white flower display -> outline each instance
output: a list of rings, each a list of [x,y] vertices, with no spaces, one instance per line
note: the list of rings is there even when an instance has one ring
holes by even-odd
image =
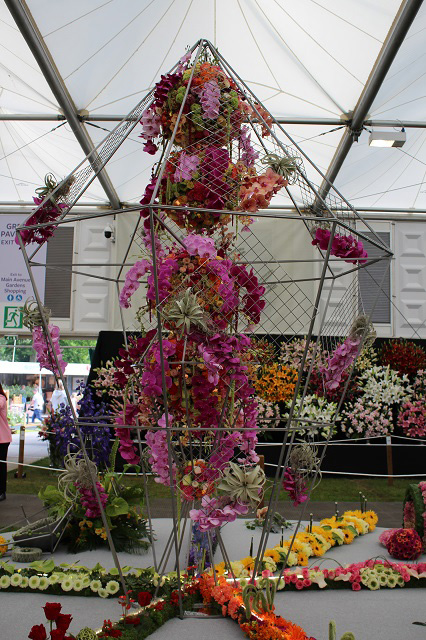
[[[105,588],[107,592],[109,595],[113,595],[119,591],[120,586],[118,582],[114,580],[112,580],[107,583]]]
[[[329,435],[330,428],[328,425],[323,427],[321,425],[325,423],[333,422],[337,407],[337,403],[327,401],[326,398],[317,396],[313,394],[305,396],[301,410],[300,412],[301,401],[300,397],[297,399],[294,412],[294,416],[309,420],[311,422],[295,422],[294,424],[298,429],[298,433],[302,435],[308,433],[311,435],[320,435],[326,439]],[[284,420],[288,417],[289,413],[285,413]],[[337,430],[333,425],[333,434]],[[290,402],[287,407],[291,407]]]
[[[77,591],[81,591],[84,587],[82,580],[78,577],[74,579],[73,584],[73,590],[79,592]]]
[[[101,587],[102,589],[102,584],[100,580],[92,580],[90,583],[90,588],[92,591],[93,592],[98,592]]]
[[[39,576],[36,575],[29,578],[28,586],[32,589],[38,589],[40,583],[40,579]]]
[[[65,578],[61,583],[61,587],[63,591],[70,591],[73,589],[74,583],[72,578]]]
[[[2,589],[6,589],[10,586],[11,582],[11,578],[9,576],[5,575],[3,575],[0,579],[0,588]]]
[[[100,588],[98,591],[98,595],[102,598],[108,598],[108,594],[109,595],[107,590],[103,588]]]
[[[48,587],[50,583],[50,579],[44,576],[43,576],[39,578],[41,579],[40,580],[38,588],[39,589],[42,591],[46,590]]]
[[[22,581],[22,577],[20,574],[16,573],[15,573],[11,576],[10,581],[11,586],[16,587],[20,586]]]
[[[374,402],[389,405],[399,403],[403,403],[409,400],[413,393],[413,389],[410,385],[409,379],[407,375],[399,376],[397,372],[391,369],[390,366],[375,366],[364,372],[359,379],[361,389],[364,397],[370,399]]]

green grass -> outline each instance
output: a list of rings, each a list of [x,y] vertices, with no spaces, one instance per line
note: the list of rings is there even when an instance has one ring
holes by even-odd
[[[400,478],[394,480],[392,486],[388,485],[387,478],[345,478],[323,478],[320,484],[314,491],[311,497],[313,501],[327,502],[342,501],[351,501],[358,502],[360,490],[370,502],[387,501],[393,501],[398,502],[403,500],[407,486],[411,480]],[[14,471],[9,472],[7,489],[9,494],[30,494],[35,495],[48,484],[56,485],[58,473],[37,468],[49,465],[49,458],[43,458],[29,467],[25,468],[27,475],[26,479],[14,479]],[[168,499],[171,494],[168,488],[155,482],[153,478],[148,478],[150,499]],[[143,479],[129,476],[125,479],[128,485],[138,484],[139,486]],[[287,494],[281,490],[280,500],[287,500]],[[266,493],[268,498],[270,487]],[[416,482],[421,480],[416,478]]]

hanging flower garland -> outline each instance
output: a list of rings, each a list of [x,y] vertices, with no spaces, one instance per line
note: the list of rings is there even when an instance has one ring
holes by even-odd
[[[368,254],[363,245],[362,242],[352,235],[345,235],[336,233],[333,238],[330,254],[342,259],[346,262],[353,264],[364,264],[367,262]],[[315,236],[312,242],[312,245],[317,246],[323,251],[327,250],[329,245],[331,234],[330,230],[319,227],[315,232]]]

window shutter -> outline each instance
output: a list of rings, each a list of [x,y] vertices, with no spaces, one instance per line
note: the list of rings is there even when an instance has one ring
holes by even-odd
[[[384,259],[359,270],[359,287],[362,305],[366,313],[369,314],[374,304],[378,293],[378,298],[372,316],[373,323],[386,324],[391,324],[391,277],[389,260]],[[367,252],[369,258],[379,257],[382,253],[379,248],[363,239],[362,241]],[[390,247],[390,232],[376,232],[376,234],[386,246]],[[371,232],[364,232],[365,237],[372,236]]]
[[[45,306],[51,310],[53,318],[62,318],[66,319],[70,318],[71,306],[72,268],[74,237],[74,227],[69,227],[61,226],[56,229],[55,234],[48,242],[46,264],[52,268],[46,268],[45,297]]]

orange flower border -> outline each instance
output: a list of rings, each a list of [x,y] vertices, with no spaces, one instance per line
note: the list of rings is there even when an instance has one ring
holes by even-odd
[[[228,616],[238,623],[241,629],[250,640],[315,640],[306,634],[302,628],[272,612],[252,613],[250,620],[246,620],[241,587],[228,582],[224,577],[217,578],[217,585],[212,575],[203,574],[199,581],[199,589],[205,605],[218,605],[224,617]]]

